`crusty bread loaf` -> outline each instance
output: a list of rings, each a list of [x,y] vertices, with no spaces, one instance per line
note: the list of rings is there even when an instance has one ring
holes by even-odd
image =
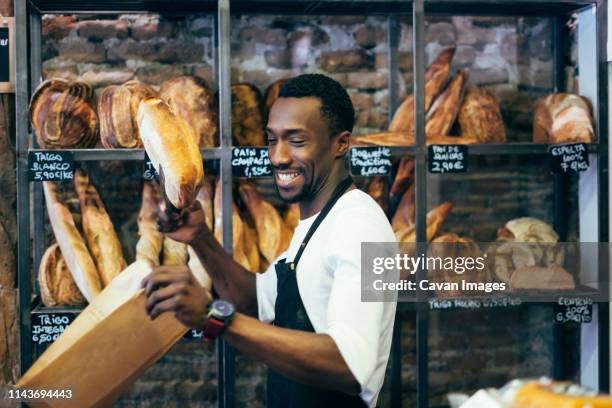
[[[396,174],[392,185],[389,191],[389,197],[398,197],[402,196],[407,189],[414,181],[415,162],[413,158],[407,157],[402,157],[399,161]]]
[[[31,99],[29,108],[31,122],[38,142],[41,148],[51,149],[58,148],[86,148],[94,146],[98,139],[98,119],[95,109],[93,89],[87,84],[83,82],[76,82],[70,83],[62,79],[50,79],[42,82],[34,92]]]
[[[97,110],[100,122],[100,137],[102,145],[107,148],[133,148],[142,147],[142,142],[140,138],[137,117],[140,101],[148,97],[154,97],[157,93],[149,86],[143,83],[136,81],[129,81],[122,85],[112,85],[104,88],[100,96]]]
[[[248,260],[249,264],[250,271],[257,273],[262,272],[260,262],[260,256],[258,242],[258,238],[256,230],[252,220],[246,214],[242,217],[244,232],[244,242],[243,249]]]
[[[235,146],[266,146],[266,139],[264,131],[265,126],[263,114],[263,106],[261,94],[257,88],[249,84],[243,83],[232,85],[231,89],[232,95],[232,136]]]
[[[287,228],[293,233],[300,220],[300,211],[299,204],[293,203],[288,206],[283,219]]]
[[[192,76],[179,76],[166,81],[161,85],[160,92],[160,96],[170,107],[173,111],[192,127],[197,140],[198,145],[202,147],[211,147],[218,146],[218,123],[217,106],[214,94],[204,80],[200,78]]]
[[[53,244],[44,252],[39,268],[39,273],[38,277],[41,299],[44,305],[50,307],[61,305],[76,305],[85,303],[85,299],[78,288],[63,258],[58,244]]]
[[[245,228],[241,219],[238,208],[235,203],[232,203],[232,235],[233,257],[235,261],[246,269],[250,271],[251,267],[248,256],[246,255],[244,246],[245,244]],[[223,243],[222,237],[223,229],[223,218],[221,192],[221,183],[218,179],[215,189],[214,206],[214,234],[218,242]]]
[[[456,75],[444,92],[436,98],[431,108],[428,112],[426,118],[426,139],[443,136],[447,136],[457,116],[458,110],[463,97],[465,86],[467,82],[469,74],[469,69],[463,69],[460,73]]]
[[[415,143],[414,135],[407,132],[402,131],[400,132],[382,132],[358,136],[351,138],[351,146],[368,145],[399,146],[414,145]]]
[[[142,202],[138,220],[138,233],[140,237],[136,246],[136,260],[142,260],[148,263],[152,267],[159,266],[163,238],[163,234],[158,231],[156,222],[158,205],[161,198],[153,185],[149,182],[145,182],[143,187]]]
[[[258,237],[258,242],[260,250],[270,264],[288,247],[289,243],[288,236],[289,232],[277,210],[269,203],[263,199],[253,184],[244,182],[239,185],[239,192],[241,197],[255,223]]]
[[[212,232],[214,229],[214,220],[213,187],[213,181],[210,177],[205,177],[204,180],[203,185],[198,194],[196,198],[200,204],[204,213],[206,225]]]
[[[187,245],[164,236],[163,240],[162,249],[162,265],[167,266],[180,266],[187,265],[188,261],[188,254]]]
[[[386,194],[385,177],[379,176],[377,177],[373,177],[368,186],[367,193],[378,203],[385,213],[387,212],[387,201],[385,196]]]
[[[48,215],[53,231],[69,270],[82,294],[83,294],[89,303],[102,290],[102,284],[94,262],[86,246],[85,241],[79,232],[67,207],[62,203],[58,201],[57,194],[57,186],[51,182],[43,182],[43,186]]]
[[[427,213],[427,222],[426,237],[428,242],[434,238],[453,207],[453,204],[449,202],[445,202]],[[416,225],[412,225],[395,232],[398,242],[412,243],[416,241]]]
[[[424,76],[425,82],[425,103],[424,112],[428,111],[432,103],[447,83],[450,71],[451,62],[455,52],[455,47],[443,50],[430,65],[426,71]],[[410,134],[414,134],[414,96],[410,95],[400,106],[395,112],[390,124],[388,130],[392,132],[400,132],[405,131]]]
[[[412,184],[403,194],[392,218],[392,229],[396,232],[398,232],[414,226],[415,222],[415,184]]]
[[[506,133],[499,105],[495,97],[490,91],[477,87],[470,87],[465,93],[458,116],[458,120],[461,128],[462,136],[470,139],[474,139],[481,143],[504,143],[506,140]]]
[[[511,289],[520,290],[534,289],[539,290],[568,290],[575,289],[575,284],[573,276],[562,267],[557,265],[547,267],[537,266],[527,266],[516,269],[512,274],[509,284]]]
[[[552,93],[554,94],[539,98],[534,105],[533,139],[534,143],[561,143],[582,142],[586,143],[593,142],[595,138],[591,104],[586,98],[578,95],[566,93]]]
[[[163,175],[165,194],[174,207],[178,209],[188,208],[193,202],[202,185],[204,174],[202,158],[195,135],[191,127],[183,120],[172,112],[166,103],[158,98],[148,98],[140,102],[138,114],[138,120],[141,137],[145,148],[154,166],[161,176]]]
[[[284,79],[280,79],[271,84],[267,89],[265,94],[265,98],[266,110],[268,116],[272,106],[278,97],[281,89],[289,80],[289,77]]]
[[[107,286],[127,265],[124,259],[121,245],[111,220],[94,185],[91,182],[88,176],[81,170],[77,168],[74,179],[75,189],[79,198],[82,217],[83,232],[87,241],[89,251],[92,255],[97,268],[103,287]]]
[[[445,259],[449,258],[456,259],[461,258],[466,259],[470,258],[475,260],[480,257],[483,265],[477,265],[475,261],[472,263],[461,265],[464,270],[457,269],[449,270],[438,263],[434,263],[432,268],[428,269],[428,278],[431,283],[457,283],[461,289],[462,280],[472,283],[486,283],[490,281],[490,277],[488,271],[483,252],[476,242],[469,238],[461,237],[453,233],[445,233],[433,239],[428,247],[428,256],[432,258]],[[485,292],[473,291],[464,291],[460,290],[440,290],[436,292],[439,297],[450,297],[463,296],[482,295],[486,294]]]

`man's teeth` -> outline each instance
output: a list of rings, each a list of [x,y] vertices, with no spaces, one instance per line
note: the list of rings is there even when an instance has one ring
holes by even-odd
[[[289,181],[295,178],[300,174],[296,172],[292,172],[294,173],[277,173],[278,176],[281,181]]]

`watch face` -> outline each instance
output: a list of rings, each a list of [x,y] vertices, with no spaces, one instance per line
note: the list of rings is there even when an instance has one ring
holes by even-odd
[[[224,300],[215,300],[211,305],[211,310],[214,316],[218,318],[222,319],[230,317],[234,314],[235,309],[232,303]]]

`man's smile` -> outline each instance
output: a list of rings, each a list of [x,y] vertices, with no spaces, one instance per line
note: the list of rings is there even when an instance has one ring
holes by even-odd
[[[278,187],[285,188],[289,188],[296,184],[302,174],[301,172],[294,170],[275,170],[274,173],[276,182]]]

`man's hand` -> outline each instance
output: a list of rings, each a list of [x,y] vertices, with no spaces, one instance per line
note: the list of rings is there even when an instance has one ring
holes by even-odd
[[[204,329],[207,321],[208,308],[211,298],[207,291],[199,284],[187,266],[179,266],[165,267],[155,267],[152,273],[141,282],[147,297],[147,312],[152,319],[165,312],[173,312],[176,318],[188,327],[196,329]]]
[[[175,226],[173,220],[169,219],[167,213],[163,210],[164,203],[162,202],[158,211],[158,216],[157,220],[158,226],[162,231],[174,231],[165,233],[166,236],[176,241],[191,245],[202,233],[211,232],[206,225],[204,213],[199,202],[196,200],[192,206],[188,209],[184,210],[182,224],[178,229],[174,230]]]

